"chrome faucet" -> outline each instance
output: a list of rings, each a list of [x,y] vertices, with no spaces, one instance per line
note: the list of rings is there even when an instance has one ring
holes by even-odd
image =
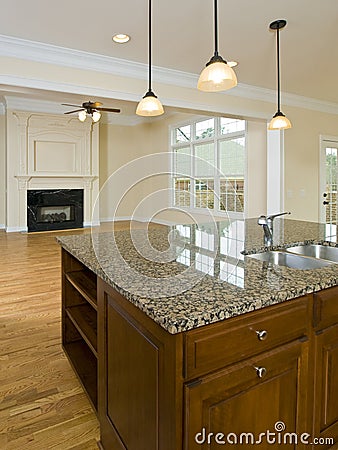
[[[289,212],[284,212],[282,213],[274,214],[269,216],[261,215],[258,219],[258,224],[262,226],[264,231],[264,242],[266,247],[271,247],[273,243],[273,222],[274,218],[279,216],[292,214]]]

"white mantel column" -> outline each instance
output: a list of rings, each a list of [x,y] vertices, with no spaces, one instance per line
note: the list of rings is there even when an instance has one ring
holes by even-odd
[[[31,114],[26,112],[17,112],[7,111],[7,185],[6,224],[6,231],[27,231],[27,222],[26,218],[27,210],[27,202],[26,195],[27,185],[29,178],[27,175],[27,129],[28,120]]]

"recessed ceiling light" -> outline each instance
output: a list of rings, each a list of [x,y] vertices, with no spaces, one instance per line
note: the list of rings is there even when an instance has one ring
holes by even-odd
[[[130,40],[130,36],[126,34],[120,34],[122,33],[118,34],[117,34],[112,37],[112,40],[117,43],[125,43],[129,41]]]
[[[234,67],[238,65],[238,62],[234,61],[227,61],[228,66],[230,67]]]

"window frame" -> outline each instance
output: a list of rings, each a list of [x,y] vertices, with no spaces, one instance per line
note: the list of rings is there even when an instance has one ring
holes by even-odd
[[[210,212],[217,216],[224,216],[239,219],[245,217],[247,206],[247,166],[248,162],[247,147],[247,131],[248,125],[247,120],[242,118],[223,116],[195,116],[195,118],[170,125],[169,141],[170,153],[170,164],[171,172],[169,177],[170,191],[170,205],[174,208],[179,208],[188,212],[194,212],[200,214],[210,214]],[[215,164],[218,172],[213,176],[214,186],[214,208],[200,207],[196,206],[194,199],[194,193],[196,179],[193,158],[191,158],[190,174],[190,188],[189,192],[190,206],[175,205],[175,150],[179,148],[184,148],[189,147],[192,156],[195,156],[195,145],[213,143],[215,150]],[[229,211],[220,209],[220,178],[219,174],[220,166],[220,142],[233,140],[238,138],[244,138],[245,142],[244,149],[244,168],[243,173],[244,187],[243,192],[244,200],[243,211]],[[214,119],[214,136],[200,139],[196,139],[196,124],[204,120],[210,119]],[[221,118],[226,118],[244,120],[244,130],[237,131],[225,134],[221,134]],[[175,142],[175,129],[186,126],[191,126],[191,135],[189,141]]]

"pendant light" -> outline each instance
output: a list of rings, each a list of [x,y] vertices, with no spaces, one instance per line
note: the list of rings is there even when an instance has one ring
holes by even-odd
[[[286,20],[280,19],[275,21],[270,24],[270,30],[277,30],[277,90],[277,111],[270,122],[268,128],[270,130],[287,129],[292,127],[291,123],[287,117],[281,112],[280,107],[280,57],[279,30],[285,27],[287,23]]]
[[[198,89],[207,92],[214,92],[226,90],[235,87],[237,84],[237,78],[235,72],[228,64],[218,53],[218,30],[217,7],[217,0],[214,0],[214,27],[215,49],[214,54],[201,73],[197,85]]]
[[[148,43],[149,47],[148,52],[148,90],[142,99],[139,103],[136,110],[136,114],[142,116],[157,116],[163,114],[164,110],[162,105],[152,90],[151,85],[151,46],[152,42],[151,25],[151,0],[149,0],[149,13],[148,24],[149,28],[148,33]]]

